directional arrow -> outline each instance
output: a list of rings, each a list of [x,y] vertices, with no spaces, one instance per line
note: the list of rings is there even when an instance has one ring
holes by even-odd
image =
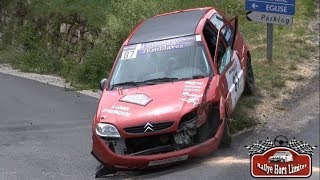
[[[254,9],[255,9],[259,6],[254,3],[252,5],[253,10]]]
[[[276,24],[283,25],[292,25],[293,21],[293,16],[291,15],[278,14],[262,12],[252,11],[248,11],[246,16],[249,21],[252,21],[264,23]]]

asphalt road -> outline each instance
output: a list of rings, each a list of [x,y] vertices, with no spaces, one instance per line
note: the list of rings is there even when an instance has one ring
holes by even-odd
[[[91,156],[91,121],[97,106],[97,99],[82,95],[76,92],[66,91],[62,88],[53,86],[22,78],[0,73],[0,179],[93,179],[95,166],[99,163]],[[227,149],[221,149],[206,157],[192,160],[176,166],[155,171],[141,172],[121,172],[119,176],[110,178],[115,179],[211,179],[250,179],[249,157],[243,145],[250,145],[259,140],[265,140],[267,136],[272,139],[279,134],[286,135],[289,139],[295,137],[299,140],[304,140],[313,145],[319,145],[319,77],[315,77],[309,85],[296,91],[293,98],[283,102],[289,108],[282,113],[270,116],[270,122],[264,126],[236,135],[233,139],[232,147]],[[310,179],[319,179],[319,147],[313,157],[313,174]]]

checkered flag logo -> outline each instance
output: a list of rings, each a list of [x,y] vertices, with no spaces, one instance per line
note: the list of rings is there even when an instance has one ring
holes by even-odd
[[[249,150],[249,155],[251,156],[255,154],[261,154],[270,149],[276,146],[274,144],[267,136],[267,139],[263,141],[258,141],[252,145],[248,146],[245,146],[245,148]]]
[[[294,138],[288,143],[287,147],[292,149],[299,153],[300,154],[307,154],[311,156],[313,155],[313,150],[318,146],[312,146],[307,143],[303,141],[298,141]]]

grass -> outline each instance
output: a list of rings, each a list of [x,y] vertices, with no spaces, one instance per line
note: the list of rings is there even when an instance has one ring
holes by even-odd
[[[302,80],[303,76],[293,78],[291,71],[296,71],[299,64],[304,62],[319,48],[307,42],[311,33],[307,27],[311,18],[315,16],[314,10],[315,6],[313,0],[296,1],[296,11],[293,26],[284,26],[274,25],[274,31],[273,62],[267,62],[266,57],[266,24],[251,22],[246,20],[246,13],[243,0],[207,0],[195,1],[183,0],[161,1],[143,0],[121,1],[109,0],[111,1],[99,0],[90,1],[84,0],[32,0],[28,1],[20,0],[0,0],[0,10],[5,10],[12,16],[9,22],[0,24],[0,30],[3,34],[0,41],[0,62],[10,63],[15,67],[28,72],[59,74],[78,88],[85,89],[96,89],[100,79],[107,76],[112,66],[115,57],[120,46],[134,26],[142,20],[161,13],[182,9],[205,6],[215,6],[221,10],[230,17],[235,15],[239,16],[239,29],[251,50],[253,66],[256,80],[257,96],[251,97],[245,97],[241,99],[233,115],[232,128],[234,132],[256,125],[259,121],[253,116],[247,113],[249,109],[254,109],[261,101],[261,93],[274,98],[279,97],[280,90],[286,87],[286,80]],[[94,35],[95,39],[93,47],[89,42],[82,41],[79,46],[70,47],[62,41],[59,33],[60,23],[76,23],[76,27],[83,25]],[[85,54],[82,59],[64,55],[64,49],[76,52],[77,48],[86,48]],[[46,28],[50,20],[50,31]]]

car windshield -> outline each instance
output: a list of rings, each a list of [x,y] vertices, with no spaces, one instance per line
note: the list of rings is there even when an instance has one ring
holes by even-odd
[[[195,35],[193,36],[183,37],[172,39],[125,46],[120,54],[118,59],[110,81],[110,86],[123,85],[135,85],[145,83],[167,82],[188,79],[201,78],[213,75],[205,51],[202,44],[200,35]]]
[[[282,156],[287,154],[287,152],[277,152],[273,155],[276,156]]]

